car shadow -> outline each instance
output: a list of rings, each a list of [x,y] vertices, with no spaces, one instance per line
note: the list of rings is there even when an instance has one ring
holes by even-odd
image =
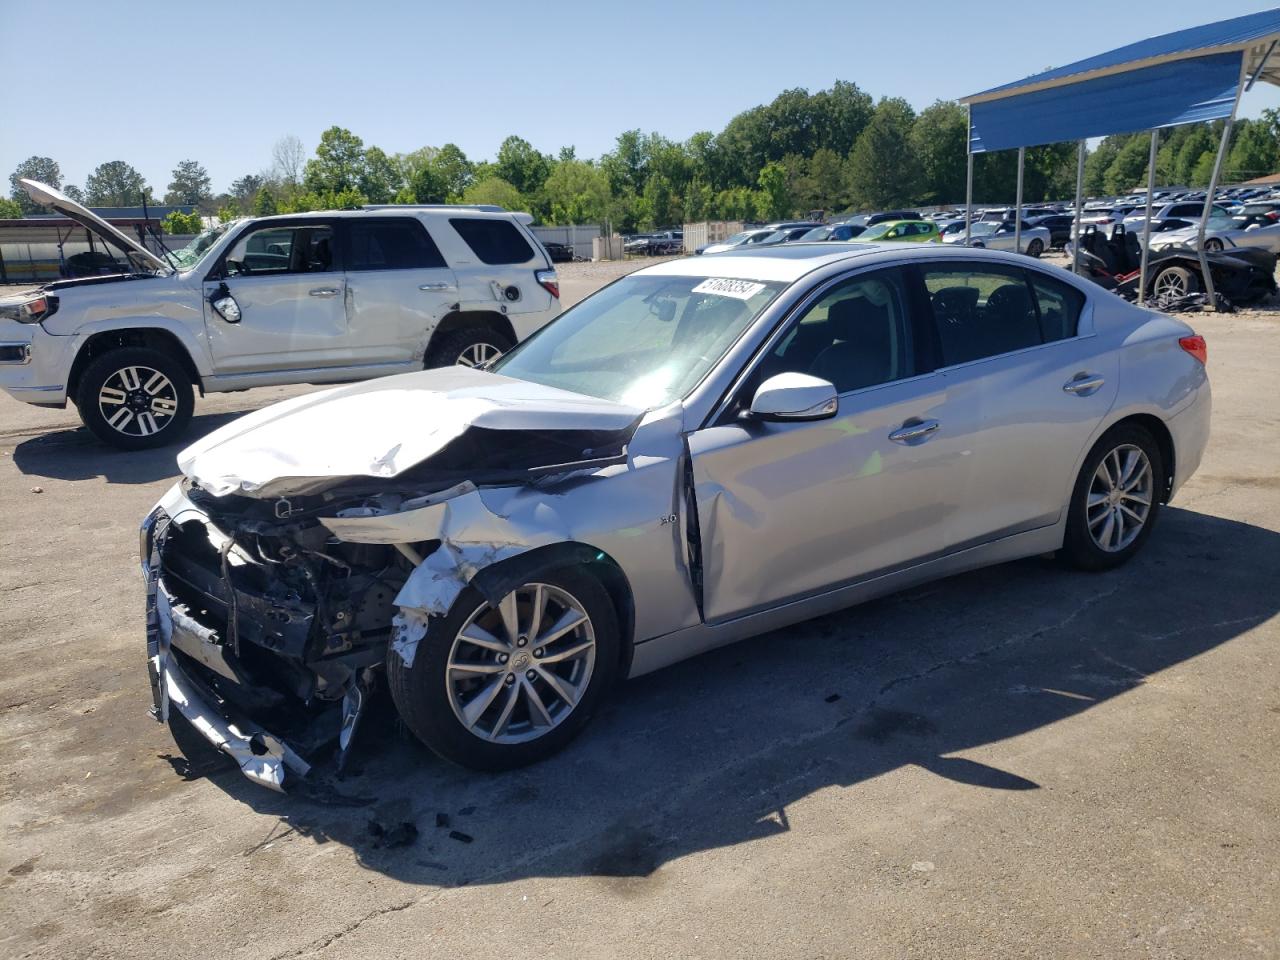
[[[790,805],[816,791],[837,789],[852,808],[868,796],[848,789],[904,767],[915,767],[967,789],[1017,794],[1063,786],[982,761],[982,747],[1072,720],[1274,617],[1280,605],[1280,534],[1255,526],[1173,508],[1166,510],[1144,553],[1122,569],[1096,575],[1065,571],[1047,560],[1025,560],[956,577],[729,646],[623,685],[581,738],[549,762],[505,774],[478,774],[440,761],[399,730],[389,708],[364,728],[357,769],[343,778],[323,778],[294,795],[278,795],[251,784],[232,769],[212,776],[218,787],[274,820],[262,843],[290,834],[351,847],[364,867],[410,883],[440,886],[498,882],[533,876],[592,876],[626,896],[663,882],[662,864],[691,853],[788,833]]]
[[[206,414],[195,416],[181,438],[158,448],[136,451],[126,451],[102,443],[83,427],[51,431],[23,441],[15,446],[12,457],[14,463],[23,474],[49,479],[76,480],[103,478],[109,483],[128,484],[143,484],[178,476],[176,454],[203,436],[241,416],[243,412]]]

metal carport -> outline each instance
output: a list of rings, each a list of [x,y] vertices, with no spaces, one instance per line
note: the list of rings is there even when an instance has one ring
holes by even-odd
[[[1275,9],[1161,35],[960,99],[970,112],[966,196],[966,244],[972,215],[974,154],[1018,148],[1015,249],[1021,249],[1021,218],[1024,158],[1027,146],[1079,140],[1073,245],[1073,271],[1078,264],[1086,138],[1151,130],[1146,211],[1138,296],[1145,293],[1158,135],[1161,128],[1220,119],[1226,120],[1212,171],[1196,244],[1210,304],[1215,304],[1213,282],[1204,248],[1205,231],[1241,94],[1259,80],[1280,85],[1280,57],[1271,57],[1280,39],[1280,11]]]

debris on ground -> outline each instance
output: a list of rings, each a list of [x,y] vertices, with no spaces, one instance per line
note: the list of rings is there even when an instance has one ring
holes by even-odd
[[[444,828],[449,826],[450,824],[449,816],[445,813],[437,813],[435,817],[435,823],[437,828]]]
[[[460,842],[470,844],[474,838],[470,835],[456,830],[450,830],[449,837]]]
[[[404,821],[391,825],[384,824],[374,818],[367,823],[367,832],[373,839],[375,848],[395,848],[409,846],[416,842],[419,833],[415,823],[408,821]]]
[[[841,695],[837,693],[832,693],[824,698],[825,703],[835,703],[841,699]]]
[[[43,487],[39,486],[32,486],[30,492],[36,494],[40,494],[44,492]]]
[[[1142,303],[1146,308],[1165,313],[1196,312],[1204,309],[1208,304],[1208,293],[1192,293],[1178,296],[1164,294],[1149,298]],[[1215,292],[1216,311],[1224,313],[1235,312],[1235,308],[1231,301],[1220,293]]]

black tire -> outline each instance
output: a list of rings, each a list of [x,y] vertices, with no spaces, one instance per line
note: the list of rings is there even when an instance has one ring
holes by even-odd
[[[512,348],[515,344],[507,335],[490,327],[477,326],[452,331],[433,339],[425,363],[426,368],[449,366],[462,363],[462,359],[468,352],[479,350],[482,355],[484,347],[498,352],[489,359],[495,359]],[[476,366],[475,362],[463,365]]]
[[[1221,252],[1223,249],[1223,242],[1217,238],[1208,238],[1205,242],[1204,249],[1208,252]]]
[[[1087,456],[1073,487],[1063,545],[1058,557],[1070,566],[1087,571],[1099,571],[1114,568],[1128,561],[1142,548],[1158,520],[1162,498],[1167,488],[1166,470],[1159,445],[1148,430],[1135,424],[1121,424],[1103,435]],[[1127,444],[1140,448],[1149,461],[1153,480],[1150,501],[1150,509],[1136,538],[1122,549],[1110,553],[1099,546],[1090,532],[1087,517],[1087,503],[1094,476],[1103,460],[1115,450]]]
[[[1186,268],[1174,265],[1167,267],[1156,274],[1152,281],[1151,292],[1158,296],[1162,294],[1162,282],[1180,282],[1184,296],[1199,292],[1200,288],[1199,276]]]
[[[536,576],[536,582],[562,588],[578,600],[588,615],[596,642],[594,667],[586,689],[571,713],[539,738],[519,743],[496,743],[470,732],[456,716],[446,691],[446,669],[454,639],[474,612],[486,602],[474,588],[465,588],[446,618],[431,618],[426,636],[418,644],[411,668],[392,650],[387,655],[388,686],[401,718],[410,731],[433,752],[458,765],[482,771],[503,771],[538,762],[562,750],[585,726],[616,679],[620,660],[620,635],[613,605],[605,589],[595,577],[581,570],[566,568]]]
[[[194,411],[194,396],[192,382],[182,363],[171,355],[151,348],[125,347],[109,351],[91,360],[81,373],[74,399],[80,417],[86,428],[101,442],[126,450],[148,449],[166,445],[180,438],[188,427]],[[127,402],[116,405],[100,403],[104,388],[115,389],[112,384],[123,385],[128,370],[133,370],[132,382],[140,382],[136,371],[143,370],[161,374],[169,383],[149,402],[151,409],[143,409]],[[162,414],[155,404],[158,399],[173,404],[173,413]],[[116,409],[111,418],[121,417],[118,428],[108,420],[109,411]],[[148,433],[131,433],[130,430],[147,430],[151,425],[157,428]]]
[[[1028,245],[1027,252],[1028,255],[1033,258],[1039,258],[1043,252],[1043,244],[1037,237],[1036,239],[1032,239]]]

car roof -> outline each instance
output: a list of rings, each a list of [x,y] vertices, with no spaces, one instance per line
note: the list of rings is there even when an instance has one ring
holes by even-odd
[[[509,211],[462,205],[380,205],[364,209],[312,211],[246,218],[258,223],[315,219],[380,217],[395,216],[412,216],[426,214],[440,214],[451,216],[518,219],[530,215]]]
[[[878,243],[850,243],[842,241],[804,242],[675,259],[636,271],[632,276],[651,275],[728,278],[791,283],[821,268],[840,264],[871,263],[881,260],[898,262],[905,257],[918,258],[935,256],[950,259],[957,257],[994,260],[1027,266],[1027,256],[978,248],[958,248],[947,244],[906,244],[898,242]]]

